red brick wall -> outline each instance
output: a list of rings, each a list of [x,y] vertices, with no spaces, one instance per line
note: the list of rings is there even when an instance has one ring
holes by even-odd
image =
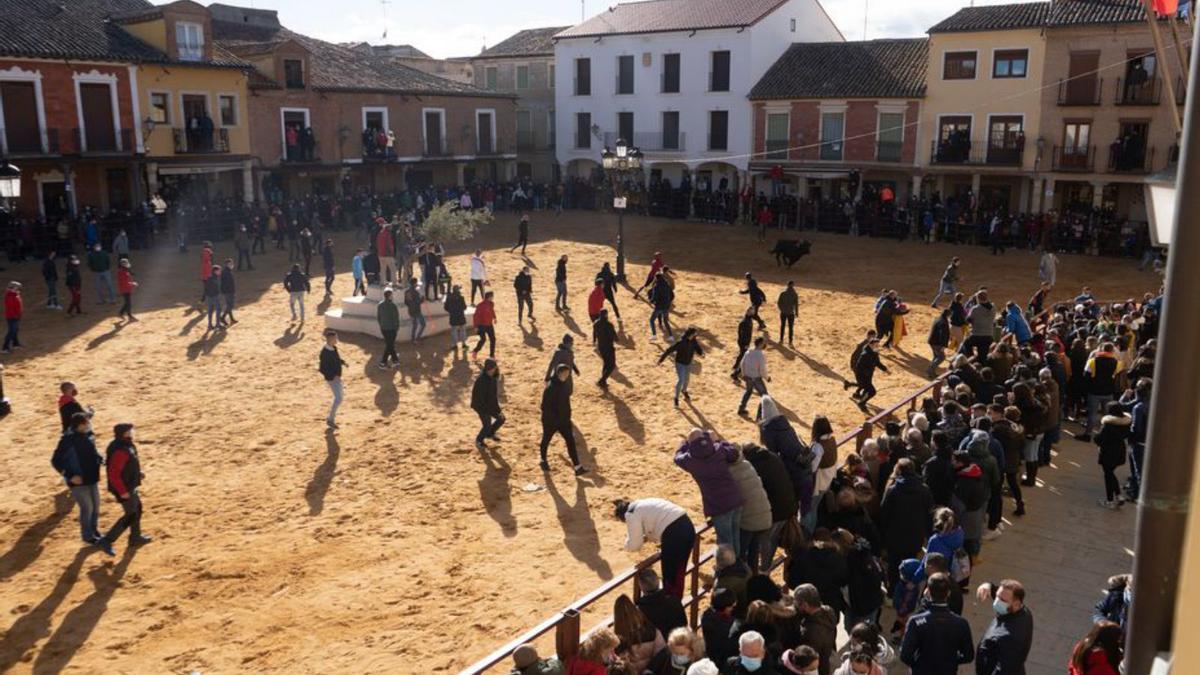
[[[65,154],[78,152],[74,137],[79,124],[73,75],[77,73],[115,74],[117,78],[116,84],[120,123],[120,128],[133,130],[135,122],[132,113],[132,103],[129,85],[129,72],[127,67],[43,62],[33,62],[10,59],[0,59],[0,70],[6,70],[15,66],[23,70],[39,72],[42,76],[41,84],[45,109],[46,125],[47,130],[57,130],[58,134],[60,151]]]
[[[878,124],[878,118],[877,101],[873,100],[866,101],[854,100],[849,102],[845,117],[845,136],[846,140],[843,156],[847,162],[871,162],[875,160],[876,152],[876,135]]]
[[[816,160],[819,156],[820,128],[820,120],[819,103],[815,101],[798,101],[791,104],[791,119],[789,144],[793,148],[789,153],[789,160]]]
[[[761,153],[765,152],[765,133],[766,135],[765,121],[766,115],[764,103],[753,103],[753,110],[752,118],[753,130],[753,138],[752,153]]]
[[[916,147],[917,139],[917,133],[919,128],[920,102],[913,101],[908,104],[905,119],[905,123],[904,144],[902,150],[902,161],[907,164],[912,164],[919,149]]]

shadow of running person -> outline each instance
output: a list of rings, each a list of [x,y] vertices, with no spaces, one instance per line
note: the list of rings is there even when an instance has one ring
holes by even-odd
[[[309,507],[309,516],[317,516],[323,511],[325,497],[328,491],[337,468],[340,452],[340,446],[333,430],[327,429],[325,435],[327,450],[326,458],[316,469],[305,490],[305,498]]]
[[[227,333],[226,329],[218,329],[210,331],[206,331],[203,336],[189,345],[186,351],[188,361],[195,361],[201,355],[209,355],[226,337]]]
[[[794,353],[799,357],[801,361],[818,375],[830,379],[837,381],[846,381],[842,375],[826,364],[813,358],[798,350]]]
[[[96,590],[67,613],[55,631],[42,647],[33,665],[32,673],[58,673],[65,669],[79,649],[85,644],[106,611],[108,604],[113,597],[135,556],[138,547],[126,547],[119,561],[114,565],[110,563],[95,568],[87,572]]]
[[[303,327],[298,324],[290,324],[285,330],[283,334],[272,343],[281,349],[286,349],[302,341],[304,337]]]
[[[107,332],[94,338],[87,343],[86,348],[88,351],[96,349],[108,341],[116,337],[128,324],[128,322],[119,320],[113,323],[113,328]]]
[[[42,639],[50,634],[50,626],[52,618],[78,579],[84,561],[97,550],[90,546],[83,546],[77,553],[74,558],[61,575],[47,596],[13,622],[0,640],[0,672],[6,672],[19,662],[27,661],[26,652],[32,648]]]
[[[537,350],[544,350],[544,340],[540,338],[538,328],[536,323],[532,323],[528,329],[523,321],[519,325],[523,335],[523,341],[525,345]]]
[[[73,503],[67,490],[55,494],[53,511],[25,529],[10,549],[0,557],[0,582],[11,578],[26,568],[39,557],[44,548],[43,541],[71,512]]]
[[[325,293],[316,307],[316,316],[323,316],[332,304],[333,296],[331,293]]]
[[[558,312],[568,330],[581,337],[585,337],[589,335],[583,331],[577,321],[573,318],[569,312]]]
[[[632,441],[639,445],[644,445],[646,440],[645,427],[641,420],[636,416],[628,404],[621,398],[606,390],[602,390],[602,398],[612,403],[614,412],[619,430],[629,436]]]
[[[596,573],[601,580],[609,580],[613,576],[611,565],[601,556],[599,538],[587,499],[586,490],[587,484],[582,480],[576,478],[574,504],[568,504],[554,483],[553,471],[546,474],[546,487],[554,502],[559,522],[563,532],[565,546],[576,559],[585,564]]]
[[[488,514],[500,526],[504,536],[510,538],[517,535],[518,524],[512,512],[511,490],[509,482],[512,471],[510,466],[500,453],[489,448],[478,450],[485,464],[485,473],[478,482],[481,502]]]

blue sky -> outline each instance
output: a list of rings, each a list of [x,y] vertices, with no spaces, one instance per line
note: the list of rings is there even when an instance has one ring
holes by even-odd
[[[434,57],[466,56],[476,54],[484,44],[493,45],[521,28],[578,23],[582,8],[578,0],[390,0],[386,3],[376,0],[224,0],[230,4],[243,4],[263,9],[277,9],[283,23],[294,30],[330,41],[368,41],[374,43],[412,44]],[[922,34],[927,27],[968,4],[968,0],[823,0],[823,4],[848,39],[862,39],[865,5],[869,4],[868,38],[913,36]],[[616,0],[585,0],[588,17],[614,4]],[[975,4],[996,4],[996,0],[977,0]]]

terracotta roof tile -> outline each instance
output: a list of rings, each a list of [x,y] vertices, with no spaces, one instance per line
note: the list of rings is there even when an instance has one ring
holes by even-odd
[[[747,26],[753,24],[783,4],[787,0],[646,0],[618,4],[577,25],[558,33],[555,37],[560,38],[590,37],[594,36],[692,30]]]
[[[768,70],[750,92],[749,99],[850,98],[915,98],[924,96],[928,54],[928,40],[924,38],[890,39],[852,42],[793,43]]]
[[[554,49],[552,38],[557,34],[569,28],[569,26],[560,26],[529,29],[520,31],[490,48],[483,50],[478,57],[548,56],[553,55]]]
[[[164,62],[168,60],[166,55],[134,37],[106,19],[111,14],[143,11],[153,6],[144,0],[0,0],[0,55],[29,57]]]

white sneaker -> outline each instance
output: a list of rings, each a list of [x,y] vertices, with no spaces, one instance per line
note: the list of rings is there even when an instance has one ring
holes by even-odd
[[[994,540],[1002,535],[1002,531],[999,528],[995,529],[988,530],[983,534],[982,539],[986,541]]]
[[[1120,505],[1116,502],[1107,500],[1102,498],[1097,500],[1098,505],[1110,509],[1115,509]]]

